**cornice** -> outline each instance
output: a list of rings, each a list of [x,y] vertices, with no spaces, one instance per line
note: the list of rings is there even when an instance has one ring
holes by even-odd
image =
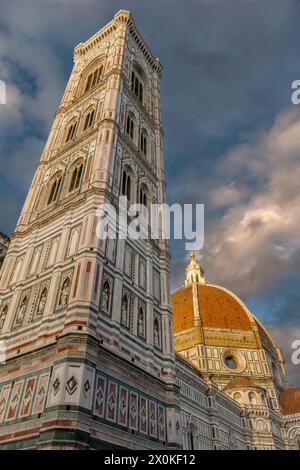
[[[109,36],[121,25],[127,25],[129,32],[143,53],[144,57],[154,70],[161,76],[163,67],[158,58],[155,57],[146,43],[142,38],[137,28],[136,27],[130,12],[126,10],[120,10],[114,15],[113,19],[90,38],[83,43],[79,43],[74,49],[74,61],[82,57],[92,49],[98,45],[101,41]]]

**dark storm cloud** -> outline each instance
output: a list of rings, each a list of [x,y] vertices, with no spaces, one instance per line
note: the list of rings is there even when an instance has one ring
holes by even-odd
[[[162,85],[162,113],[165,132],[164,149],[169,202],[205,203],[205,245],[202,251],[202,259],[209,281],[222,283],[246,299],[255,296],[254,312],[261,320],[272,318],[272,328],[299,326],[298,301],[295,297],[296,285],[291,281],[282,292],[281,300],[282,310],[273,315],[272,296],[264,296],[265,289],[271,289],[288,273],[295,273],[300,266],[300,250],[298,240],[300,213],[300,201],[298,195],[300,144],[299,132],[300,118],[298,111],[291,109],[291,82],[300,78],[299,46],[300,42],[300,4],[295,0],[186,0],[119,1],[113,0],[47,0],[1,1],[0,35],[0,77],[7,82],[8,105],[0,108],[0,206],[2,230],[11,231],[14,227],[57,106],[72,66],[73,47],[90,36],[112,18],[117,9],[131,9],[138,28],[164,66]],[[171,242],[173,287],[182,284],[186,260],[183,242]],[[289,311],[290,323],[286,325],[284,311]]]

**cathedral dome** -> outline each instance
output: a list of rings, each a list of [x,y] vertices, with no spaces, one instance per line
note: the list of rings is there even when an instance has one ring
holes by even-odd
[[[300,388],[293,387],[289,387],[291,388],[288,388],[281,394],[279,398],[279,402],[281,410],[283,415],[295,414],[300,413]]]
[[[247,312],[239,300],[230,292],[219,286],[208,284],[197,284],[196,289],[198,296],[201,325],[209,328],[218,328],[246,330],[251,331],[253,328],[251,321]],[[192,286],[187,286],[175,291],[172,296],[174,323],[175,330],[185,324],[187,326],[193,322],[193,313],[189,307],[191,302],[192,290]],[[177,314],[178,307],[180,310],[180,318]]]
[[[237,348],[264,349],[270,351],[275,359],[280,361],[280,354],[272,338],[268,332],[247,308],[245,304],[233,293],[223,287],[205,282],[203,270],[195,260],[195,255],[192,253],[190,262],[186,270],[186,277],[184,286],[175,290],[172,294],[172,307],[175,347],[177,352],[202,344],[225,347],[228,354],[224,358],[225,363],[228,355],[228,365],[230,369],[230,357],[232,368],[234,368],[234,359],[240,359],[232,357],[231,351]]]

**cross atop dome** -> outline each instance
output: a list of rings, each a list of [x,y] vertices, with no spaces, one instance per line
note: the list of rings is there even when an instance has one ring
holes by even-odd
[[[204,272],[201,266],[196,260],[196,255],[194,251],[190,251],[190,261],[186,269],[185,286],[187,286],[195,282],[198,282],[204,284],[205,282]]]

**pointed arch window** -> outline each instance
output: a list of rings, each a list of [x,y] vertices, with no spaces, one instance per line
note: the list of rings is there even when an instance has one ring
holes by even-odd
[[[100,82],[103,71],[103,66],[101,66],[95,69],[95,70],[88,75],[86,83],[85,92],[87,92],[94,87]]]
[[[91,127],[94,121],[95,114],[95,110],[94,109],[88,113],[85,118],[84,127],[83,129],[84,131]]]
[[[79,121],[76,121],[70,125],[68,129],[66,140],[66,143],[74,139],[76,133],[78,122]]]
[[[136,97],[138,98],[141,103],[143,103],[143,99],[144,89],[143,84],[141,80],[137,75],[135,71],[132,71],[131,78],[131,88]]]
[[[145,130],[143,129],[140,134],[140,149],[142,153],[146,156],[147,156],[147,135]]]
[[[54,180],[51,186],[50,192],[47,205],[48,204],[49,205],[57,200],[59,191],[61,186],[62,181],[62,177],[60,176]]]
[[[83,170],[83,165],[82,163],[78,166],[77,166],[73,169],[72,176],[70,184],[69,192],[79,188],[81,181],[82,174]]]
[[[133,116],[128,115],[127,118],[126,126],[126,130],[127,136],[128,134],[133,141],[134,138],[134,121],[132,117]]]
[[[126,196],[128,201],[130,202],[131,200],[131,187],[132,185],[131,180],[131,176],[128,171],[124,170],[123,169],[122,180],[121,195]]]
[[[147,196],[146,192],[144,188],[140,188],[140,190],[139,203],[145,206],[146,208],[147,206]]]

